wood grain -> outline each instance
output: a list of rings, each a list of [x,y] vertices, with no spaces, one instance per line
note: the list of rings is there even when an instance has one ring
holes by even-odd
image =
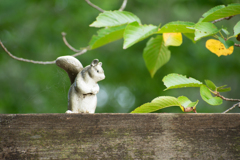
[[[113,160],[120,159],[240,159],[240,114],[0,114],[0,159],[78,159],[109,159]]]

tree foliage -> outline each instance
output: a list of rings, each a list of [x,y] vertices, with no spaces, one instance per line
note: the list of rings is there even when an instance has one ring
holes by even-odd
[[[213,82],[209,80],[205,80],[206,85],[199,81],[193,78],[188,78],[185,76],[178,74],[173,73],[168,75],[163,78],[164,85],[167,87],[165,90],[177,88],[195,87],[199,87],[200,89],[200,94],[203,100],[209,104],[212,105],[221,105],[223,101],[223,99],[219,94],[219,92],[228,91],[232,90],[230,89],[232,88],[226,88],[226,85],[220,87],[216,87],[216,86]],[[132,113],[147,113],[155,111],[164,108],[174,106],[179,106],[182,110],[184,112],[189,112],[191,111],[196,112],[196,107],[198,103],[199,100],[193,102],[186,97],[185,96],[181,96],[177,98],[173,97],[160,96],[152,101],[151,103],[147,103],[135,109]],[[156,101],[157,98],[160,101]],[[236,101],[240,101],[240,100],[236,100]],[[160,103],[155,103],[158,102]],[[149,108],[151,109],[146,109]]]
[[[221,32],[222,30],[226,33],[229,33],[226,28],[218,28],[213,24],[221,19],[229,19],[233,16],[240,14],[240,4],[231,4],[226,6],[222,5],[217,6],[204,13],[197,23],[181,21],[176,21],[167,23],[162,27],[155,26],[151,24],[149,25],[142,25],[140,20],[137,16],[132,13],[124,11],[108,11],[99,14],[95,21],[89,26],[94,27],[106,27],[105,30],[109,30],[108,27],[112,27],[121,26],[124,41],[123,48],[126,49],[139,42],[151,36],[155,36],[155,38],[150,38],[144,50],[144,59],[148,69],[152,77],[153,77],[157,70],[163,65],[170,59],[170,51],[167,46],[180,46],[182,43],[182,34],[187,34],[186,37],[192,36],[193,41],[197,41],[203,38],[212,36],[217,38],[219,40],[211,40],[211,39],[206,42],[206,48],[218,56],[224,55],[228,55],[232,54],[233,50],[234,42],[229,40],[239,34],[239,22],[233,27],[234,33],[231,37],[224,37]],[[115,32],[115,30],[112,30],[111,37],[116,37],[115,41],[120,38],[119,32]],[[114,39],[109,40],[104,37],[98,39],[104,44],[106,44],[113,41]],[[160,39],[158,34],[163,34],[163,38],[165,47],[162,46],[161,40],[158,42],[156,41]],[[91,47],[97,48],[95,43],[92,43],[95,37],[94,35],[90,44]],[[217,36],[219,32],[221,36]],[[98,45],[99,47],[102,45]],[[149,51],[150,53],[146,53]]]

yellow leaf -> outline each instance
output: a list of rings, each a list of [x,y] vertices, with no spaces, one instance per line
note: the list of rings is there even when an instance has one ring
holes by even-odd
[[[165,46],[180,46],[182,43],[182,35],[179,31],[178,33],[163,33],[163,39],[165,43]]]
[[[222,55],[226,56],[232,54],[232,53],[234,49],[234,47],[232,46],[227,49],[225,47],[223,43],[222,43],[218,40],[212,39],[210,39],[206,41],[206,48],[212,52],[213,53],[217,55],[218,57]]]

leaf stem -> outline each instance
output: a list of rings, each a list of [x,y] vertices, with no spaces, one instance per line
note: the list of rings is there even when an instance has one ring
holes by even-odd
[[[213,35],[214,38],[218,39],[218,36],[217,35]]]
[[[234,38],[236,36],[232,35],[234,36],[230,36],[226,39],[229,40],[230,38]]]
[[[222,35],[221,30],[219,32],[222,38],[224,39],[226,38]]]

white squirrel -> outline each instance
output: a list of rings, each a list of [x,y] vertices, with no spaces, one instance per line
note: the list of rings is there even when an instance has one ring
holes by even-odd
[[[98,59],[93,60],[92,63],[84,68],[83,67],[79,60],[74,57],[70,56],[63,56],[57,58],[56,61],[57,66],[65,70],[68,74],[71,82],[71,86],[69,90],[68,97],[68,109],[65,113],[95,113],[95,111],[97,104],[97,97],[96,95],[99,91],[99,86],[97,82],[104,79],[105,78],[104,71],[102,68],[102,63],[98,61]]]

